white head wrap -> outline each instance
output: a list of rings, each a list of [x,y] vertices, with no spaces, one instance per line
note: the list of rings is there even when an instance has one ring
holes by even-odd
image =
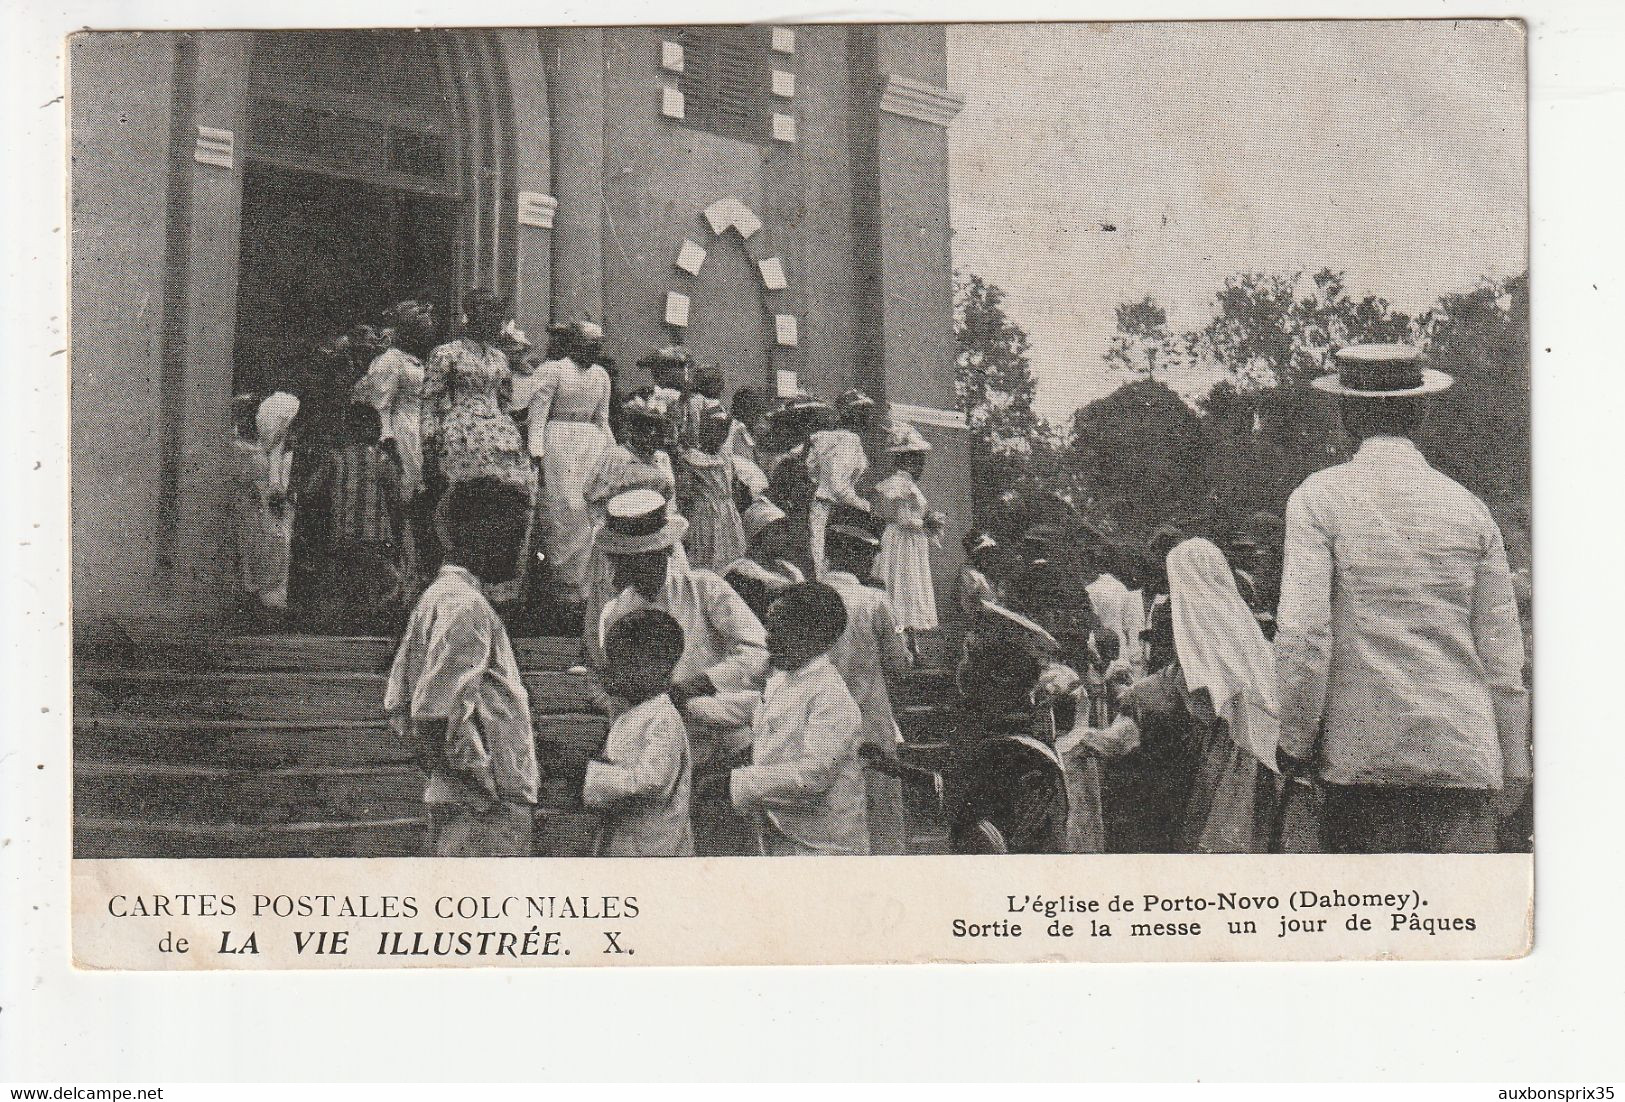
[[[1166,556],[1176,650],[1189,690],[1207,689],[1217,714],[1228,723],[1232,739],[1266,766],[1274,770],[1279,732],[1274,651],[1238,592],[1232,570],[1220,549],[1205,538],[1192,538],[1178,544]]]

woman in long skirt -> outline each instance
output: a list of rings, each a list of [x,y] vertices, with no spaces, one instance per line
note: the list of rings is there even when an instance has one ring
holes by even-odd
[[[384,319],[389,346],[372,360],[365,374],[354,386],[353,399],[373,406],[380,414],[381,438],[392,449],[401,466],[404,524],[400,535],[407,600],[415,598],[424,557],[431,558],[432,525],[423,491],[424,465],[422,415],[425,361],[435,343],[437,321],[432,303],[405,299],[386,311]]]
[[[880,516],[887,521],[873,575],[884,584],[900,626],[908,632],[912,641],[916,632],[935,629],[938,625],[930,554],[933,534],[928,502],[917,483],[931,445],[911,425],[899,422],[891,426],[888,448],[896,470],[876,487]]]
[[[709,400],[698,409],[694,446],[680,448],[675,464],[676,486],[680,511],[690,521],[685,543],[691,565],[720,573],[746,553],[746,541],[742,519],[735,499],[733,458],[721,451],[731,421],[720,401]]]
[[[233,400],[233,473],[231,491],[237,594],[245,612],[256,616],[276,607],[279,593],[285,604],[287,549],[279,517],[271,510],[270,461],[257,439],[256,414],[260,399],[254,395],[241,395]]]
[[[1236,587],[1234,575],[1222,553],[1213,543],[1197,537],[1176,545],[1167,556],[1175,658],[1156,673],[1136,683],[1124,697],[1128,708],[1145,715],[1183,714],[1191,721],[1190,734],[1199,758],[1179,833],[1181,851],[1208,853],[1262,852],[1266,848],[1268,819],[1272,808],[1275,749],[1278,738],[1274,653]]]
[[[585,484],[614,440],[609,421],[611,382],[607,371],[595,361],[601,348],[602,329],[590,323],[576,323],[556,332],[552,349],[559,357],[542,363],[531,376],[515,380],[513,408],[528,408],[529,453],[540,462],[545,551],[563,602],[581,607],[588,599],[588,571],[593,535],[591,518],[584,494]]]
[[[265,454],[268,561],[269,576],[260,592],[261,603],[270,608],[285,609],[289,604],[290,573],[295,516],[292,490],[293,446],[293,426],[301,407],[300,399],[284,391],[277,391],[260,402],[255,413],[256,446]]]
[[[520,489],[534,503],[536,496],[536,476],[516,425],[503,407],[502,394],[511,384],[512,375],[507,354],[501,345],[508,310],[505,301],[489,292],[477,289],[469,293],[464,304],[465,324],[463,336],[438,347],[430,355],[424,381],[423,437],[435,455],[439,478],[446,484],[490,476]],[[487,596],[496,604],[515,600],[522,591],[528,566],[530,537],[528,532],[521,551],[520,571],[513,581],[490,587]]]

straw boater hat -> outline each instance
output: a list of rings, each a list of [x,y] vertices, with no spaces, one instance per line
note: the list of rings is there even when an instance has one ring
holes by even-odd
[[[894,454],[909,453],[924,453],[932,451],[932,445],[910,423],[899,421],[892,423],[888,431],[887,451]]]
[[[664,365],[681,366],[686,373],[693,367],[693,358],[686,348],[681,345],[673,344],[658,349],[640,359],[637,365],[646,369]]]
[[[1351,345],[1337,351],[1334,356],[1338,372],[1313,379],[1312,385],[1322,391],[1344,397],[1367,398],[1411,397],[1437,393],[1450,387],[1454,380],[1447,373],[1423,366],[1424,356],[1420,349],[1408,345],[1393,343]]]
[[[615,495],[606,502],[607,522],[597,535],[598,547],[607,555],[635,555],[670,548],[682,540],[688,529],[688,521],[680,515],[668,515],[666,498],[657,491],[650,489],[632,489]]]

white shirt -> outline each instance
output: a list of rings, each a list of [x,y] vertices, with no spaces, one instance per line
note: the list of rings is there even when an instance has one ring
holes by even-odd
[[[1292,495],[1286,512],[1285,559],[1276,639],[1281,748],[1305,759],[1317,749],[1320,776],[1330,783],[1490,789],[1527,776],[1527,699],[1522,681],[1523,643],[1501,533],[1482,501],[1430,465],[1411,441],[1396,436],[1367,438],[1353,460],[1311,475]]]
[[[812,434],[806,458],[809,474],[816,486],[817,499],[842,503],[867,512],[870,508],[869,502],[856,489],[857,480],[867,471],[869,464],[861,439],[850,429],[820,430]]]
[[[538,771],[528,697],[506,629],[469,571],[448,563],[417,602],[390,671],[383,705],[398,733],[409,747],[419,745],[414,721],[445,719],[448,725],[443,746],[428,748],[441,754],[442,763],[432,771],[425,796],[426,803],[483,803],[492,798],[531,804],[537,799]]]
[[[867,854],[869,850],[865,782],[857,751],[861,742],[861,715],[858,707],[827,654],[792,672],[777,671],[770,676],[752,727],[753,764],[733,770],[729,783],[733,805],[742,811],[761,813],[767,852],[806,854]]]
[[[703,672],[720,693],[755,688],[762,684],[767,668],[766,634],[759,620],[732,587],[718,575],[708,570],[686,568],[673,559],[668,566],[666,582],[655,602],[646,601],[634,587],[627,587],[606,606],[600,618],[600,645],[613,623],[642,608],[657,608],[670,614],[684,631],[684,652],[672,676],[679,683]]]
[[[862,715],[864,741],[894,757],[899,734],[889,695],[886,676],[899,677],[912,666],[912,657],[885,592],[862,582],[848,572],[830,571],[823,580],[840,595],[847,612],[848,624],[830,652],[830,660],[842,676]]]
[[[690,819],[691,761],[685,725],[668,695],[662,693],[627,710],[615,719],[609,730],[604,752],[607,761],[591,760],[587,766],[583,796],[584,805],[606,813],[597,846],[597,856],[694,856],[695,849]]]

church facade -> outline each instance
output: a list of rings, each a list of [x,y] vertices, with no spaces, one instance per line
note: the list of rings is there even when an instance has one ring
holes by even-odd
[[[540,342],[550,320],[596,319],[631,386],[644,379],[633,365],[646,351],[675,341],[724,368],[730,385],[831,397],[856,385],[889,402],[893,418],[913,421],[935,446],[923,486],[956,535],[970,519],[966,430],[956,407],[946,135],[960,102],[947,88],[945,30],[940,26],[797,26],[82,34],[70,42],[72,479],[75,616],[207,624],[220,618],[231,596],[226,492],[232,394],[272,389],[290,357],[404,295],[427,294],[450,315],[468,287],[487,286],[510,298],[520,326]],[[938,582],[951,578],[958,541],[946,539]]]

